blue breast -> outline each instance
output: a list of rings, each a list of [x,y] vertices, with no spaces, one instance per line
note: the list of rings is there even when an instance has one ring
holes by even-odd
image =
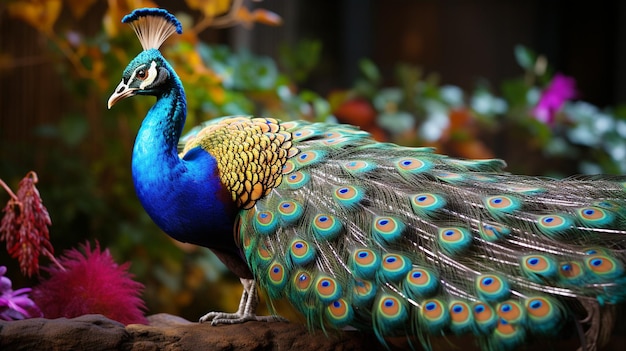
[[[215,159],[201,148],[190,150],[182,161],[173,149],[158,147],[163,144],[151,142],[152,148],[141,148],[142,137],[138,136],[133,156],[133,178],[137,195],[145,210],[159,227],[174,239],[206,247],[232,251],[236,248],[232,234],[236,210],[220,180]],[[158,137],[150,133],[144,137],[152,140]]]

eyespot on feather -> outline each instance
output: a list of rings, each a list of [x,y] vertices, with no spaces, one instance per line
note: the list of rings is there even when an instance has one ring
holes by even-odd
[[[351,256],[351,267],[355,276],[360,278],[369,279],[373,278],[380,266],[381,262],[380,256],[377,253],[370,249],[361,248],[354,250]]]
[[[470,331],[475,328],[474,323],[474,317],[471,308],[467,302],[456,300],[454,300],[449,302],[450,325],[450,329],[456,334],[462,334]]]
[[[562,325],[563,317],[563,312],[562,307],[556,300],[546,296],[534,296],[526,299],[524,305],[527,315],[528,321],[527,325],[530,331],[541,334],[554,334],[559,330]]]
[[[302,205],[294,201],[286,200],[279,203],[277,207],[277,212],[278,216],[284,225],[291,225],[298,221],[302,216],[304,212]]]
[[[419,311],[420,321],[422,325],[426,327],[430,333],[435,333],[441,330],[449,324],[450,320],[450,316],[447,307],[444,302],[438,299],[429,299],[423,301],[421,307]]]
[[[517,301],[513,300],[507,300],[500,303],[496,306],[496,313],[500,318],[505,320],[509,323],[516,324],[524,324],[526,316],[526,311]]]
[[[479,297],[487,301],[492,301],[496,302],[508,298],[510,291],[508,282],[502,278],[494,274],[486,274],[477,276],[475,283],[476,292]]]
[[[355,306],[364,307],[370,307],[376,295],[377,291],[376,285],[370,281],[359,279],[355,279],[354,284],[352,290],[352,300]]]
[[[598,253],[585,257],[584,261],[587,268],[598,277],[600,277],[603,279],[614,279],[619,277],[624,274],[623,264],[612,257],[605,254]]]
[[[345,170],[354,175],[359,175],[370,171],[376,168],[376,165],[370,162],[361,160],[354,160],[343,163],[342,165]]]
[[[348,325],[352,321],[354,314],[353,310],[350,304],[345,300],[345,299],[341,298],[331,303],[330,303],[326,309],[326,316],[329,323],[338,328]]]
[[[522,256],[520,260],[520,268],[523,274],[532,280],[540,283],[546,280],[554,279],[558,274],[557,266],[555,261],[547,255],[541,254],[533,254]]]
[[[555,237],[564,233],[572,227],[572,220],[566,215],[551,214],[549,215],[543,215],[538,217],[537,221],[537,225],[540,230],[545,234],[551,237]]]
[[[348,185],[343,185],[335,188],[333,192],[333,197],[338,205],[347,208],[355,208],[364,197],[364,191],[360,188],[354,186]]]
[[[316,278],[315,284],[313,290],[320,301],[324,303],[330,303],[338,299],[341,295],[342,291],[341,287],[335,279],[331,277],[325,275],[321,275]]]
[[[412,267],[411,262],[406,256],[392,253],[383,254],[380,272],[380,276],[383,281],[397,282],[401,280]]]
[[[372,235],[375,240],[384,246],[386,246],[395,242],[400,239],[406,227],[404,223],[398,219],[394,217],[386,216],[377,216],[373,218],[372,231]]]
[[[432,168],[432,162],[425,160],[409,157],[398,159],[395,163],[397,168],[401,173],[407,173],[416,174],[421,173],[427,171]]]
[[[337,237],[337,235],[341,232],[342,228],[341,222],[331,215],[327,214],[318,214],[313,219],[311,228],[314,234],[318,239],[323,240],[331,240]]]
[[[613,222],[615,218],[614,214],[608,210],[597,207],[584,207],[577,210],[576,213],[579,220],[585,225],[593,227],[601,227],[609,224]]]
[[[418,267],[413,267],[413,269],[408,272],[402,284],[403,290],[407,296],[417,299],[432,296],[437,290],[439,286],[439,282],[437,277],[434,273],[427,269]]]
[[[292,262],[296,265],[302,266],[307,264],[314,260],[316,255],[315,248],[303,239],[296,239],[291,242],[289,252],[289,256]]]
[[[441,195],[428,193],[423,193],[410,196],[411,201],[411,205],[414,213],[420,216],[425,217],[431,216],[434,212],[442,208],[446,205],[446,201]]]
[[[491,332],[495,327],[497,323],[497,316],[490,305],[486,303],[481,301],[477,301],[472,304],[472,311],[478,333],[487,334]]]
[[[472,237],[466,228],[460,227],[445,227],[439,229],[437,240],[442,250],[451,255],[456,255],[461,253],[466,250],[471,246],[472,242]]]
[[[296,171],[291,173],[284,175],[283,182],[286,186],[292,189],[299,189],[306,185],[310,179],[310,175],[306,172],[300,171]]]

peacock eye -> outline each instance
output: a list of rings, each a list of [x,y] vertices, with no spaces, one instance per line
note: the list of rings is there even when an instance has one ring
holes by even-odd
[[[139,70],[138,70],[136,74],[136,77],[142,80],[144,80],[147,76],[147,72],[143,69]]]

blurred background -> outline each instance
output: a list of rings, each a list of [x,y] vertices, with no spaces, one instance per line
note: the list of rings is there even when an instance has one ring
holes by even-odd
[[[254,114],[286,119],[305,119],[356,124],[371,132],[378,140],[437,147],[440,152],[464,158],[503,158],[511,172],[560,177],[576,174],[626,174],[626,26],[626,3],[619,1],[574,2],[569,1],[407,0],[270,0],[260,1],[219,0],[153,1],[129,0],[3,0],[0,4],[0,177],[13,188],[30,169],[38,172],[40,193],[52,219],[51,240],[57,255],[88,240],[109,248],[118,262],[130,261],[132,274],[146,286],[143,296],[150,313],[169,312],[195,321],[204,310],[235,310],[242,290],[239,283],[208,250],[173,242],[152,223],[136,199],[130,173],[130,158],[134,136],[153,99],[135,97],[107,110],[106,100],[120,80],[123,68],[141,49],[133,31],[119,20],[134,8],[160,6],[175,14],[183,22],[184,34],[171,39],[161,48],[181,77],[186,90],[189,110],[187,128],[218,115]],[[0,249],[0,265],[6,265],[15,288],[36,284],[37,279],[20,277],[17,262]],[[0,191],[0,202],[5,203],[9,196]]]

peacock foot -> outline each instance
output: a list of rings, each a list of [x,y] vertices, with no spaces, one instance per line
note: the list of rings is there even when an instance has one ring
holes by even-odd
[[[226,324],[236,324],[251,321],[276,322],[282,321],[286,323],[287,319],[277,315],[263,316],[256,316],[256,309],[258,302],[258,298],[255,281],[252,279],[248,279],[240,278],[241,282],[244,287],[238,310],[234,313],[214,312],[210,312],[201,317],[199,321],[201,323],[211,321],[211,325]]]

